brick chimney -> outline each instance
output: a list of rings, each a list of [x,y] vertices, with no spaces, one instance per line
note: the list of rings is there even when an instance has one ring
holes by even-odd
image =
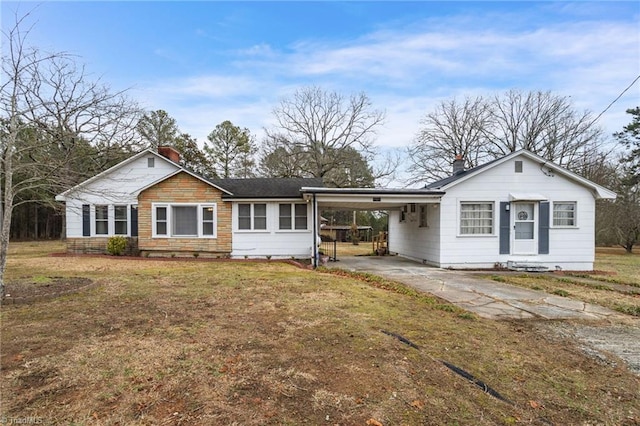
[[[159,146],[158,149],[158,153],[163,156],[176,163],[180,163],[180,154],[175,148],[168,146]]]
[[[455,159],[452,164],[453,168],[453,174],[454,176],[464,172],[464,160],[462,156],[460,155],[456,155]]]

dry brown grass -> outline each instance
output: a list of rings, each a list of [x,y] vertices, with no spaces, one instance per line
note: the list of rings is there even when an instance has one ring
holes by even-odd
[[[569,297],[587,302],[597,304],[633,316],[640,317],[640,254],[626,254],[622,248],[598,248],[596,252],[595,272],[566,272],[547,274],[504,274],[494,275],[493,279],[515,285],[538,290],[543,290],[549,293]]]
[[[400,291],[393,285],[380,287],[349,277],[298,269],[288,264],[183,260],[173,261],[100,257],[47,257],[43,253],[60,250],[60,244],[45,245],[13,244],[8,270],[9,280],[37,276],[87,277],[102,283],[98,289],[44,302],[2,308],[1,413],[6,419],[39,418],[46,424],[144,425],[209,424],[278,425],[316,424],[365,425],[371,418],[385,425],[496,424],[581,424],[631,425],[640,422],[639,379],[622,366],[605,366],[586,356],[572,343],[538,334],[533,322],[498,322],[463,316],[435,299]],[[495,399],[444,367],[439,360],[446,360],[470,372],[514,402],[513,406]],[[418,351],[383,333],[382,329],[401,334],[421,347]]]

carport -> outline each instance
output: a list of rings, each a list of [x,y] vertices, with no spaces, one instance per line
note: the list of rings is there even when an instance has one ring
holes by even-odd
[[[337,188],[315,187],[302,187],[301,192],[306,201],[312,203],[312,221],[314,225],[313,242],[313,264],[315,268],[318,264],[318,240],[320,232],[320,211],[329,209],[355,211],[388,211],[395,210],[409,212],[418,205],[439,204],[444,192],[425,189],[393,189],[371,188]]]

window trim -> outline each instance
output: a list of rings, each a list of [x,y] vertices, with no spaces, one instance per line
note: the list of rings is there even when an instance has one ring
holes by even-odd
[[[243,202],[241,203],[237,203],[236,213],[235,215],[236,221],[235,230],[241,232],[264,232],[268,231],[269,226],[268,217],[268,204],[264,202]],[[240,206],[249,206],[249,216],[242,216],[242,218],[249,218],[249,228],[240,228]],[[255,207],[259,205],[264,207],[264,216],[257,216]],[[256,228],[256,218],[264,218],[264,228]]]
[[[522,160],[516,160],[514,164],[514,172],[517,173],[523,173],[524,166]]]
[[[169,215],[168,210],[169,212],[169,205],[152,205],[152,237],[167,237],[170,235],[169,230],[169,221],[168,219]],[[164,208],[165,210],[164,219],[160,220],[165,226],[165,233],[158,233],[157,230],[159,221],[157,218],[157,208]]]
[[[95,204],[94,207],[94,236],[107,236],[111,235],[109,231],[110,230],[109,221],[109,216],[110,218],[109,212],[110,208],[108,204]],[[98,222],[102,223],[106,223],[106,232],[102,233],[98,233]],[[104,218],[98,219],[98,212],[99,208],[102,209],[102,208],[106,209],[106,215]]]
[[[277,202],[278,216],[278,225],[277,230],[280,232],[302,232],[309,231],[309,214],[308,203],[292,202]],[[296,216],[296,205],[301,205],[305,207],[305,216],[306,228],[296,228],[297,223],[296,219],[303,216]],[[290,221],[290,228],[282,228],[281,221],[282,217],[288,217]],[[281,206],[289,206],[289,216],[281,216]]]
[[[201,216],[199,222],[201,229],[202,233],[202,237],[207,238],[211,238],[215,236],[217,232],[216,227],[217,229],[217,220],[216,222],[217,213],[216,208],[210,205],[203,205],[198,207],[198,211]],[[211,215],[212,213],[211,219],[205,219],[204,214],[204,210],[212,209]],[[212,229],[211,234],[206,234],[204,228],[206,224],[211,224]]]
[[[151,210],[152,238],[171,238],[194,239],[217,239],[217,227],[218,223],[217,214],[217,203],[169,203],[152,203]],[[173,235],[173,206],[180,207],[193,207],[196,209],[197,221],[197,235]],[[203,208],[213,208],[213,235],[204,235],[204,227]],[[157,208],[166,208],[166,234],[157,234]]]
[[[492,237],[496,235],[496,212],[495,201],[468,201],[459,201],[458,204],[457,231],[457,236],[462,237]],[[463,210],[462,205],[491,205],[491,219],[491,228],[490,232],[486,233],[463,233],[462,230]],[[484,220],[481,217],[480,220]]]
[[[129,212],[130,206],[123,204],[117,204],[113,206],[113,221],[114,223],[113,234],[119,236],[128,236],[129,234],[130,215]],[[117,233],[118,223],[124,222],[125,233]],[[124,211],[124,219],[118,219],[117,212],[118,208],[122,208]]]
[[[561,229],[573,229],[578,228],[578,205],[577,201],[552,201],[551,216],[551,227]],[[573,213],[573,224],[569,225],[562,225],[556,224],[556,205],[566,205],[570,204],[574,206]]]

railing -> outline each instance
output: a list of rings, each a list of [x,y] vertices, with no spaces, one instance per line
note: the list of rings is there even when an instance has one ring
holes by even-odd
[[[320,250],[321,250],[323,254],[322,256],[328,256],[328,260],[335,261],[338,259],[336,258],[337,252],[337,241],[322,241],[320,246]]]
[[[378,235],[373,236],[372,241],[374,254],[375,253],[379,255],[383,255],[387,253],[387,239],[388,235],[387,232],[379,232]]]

